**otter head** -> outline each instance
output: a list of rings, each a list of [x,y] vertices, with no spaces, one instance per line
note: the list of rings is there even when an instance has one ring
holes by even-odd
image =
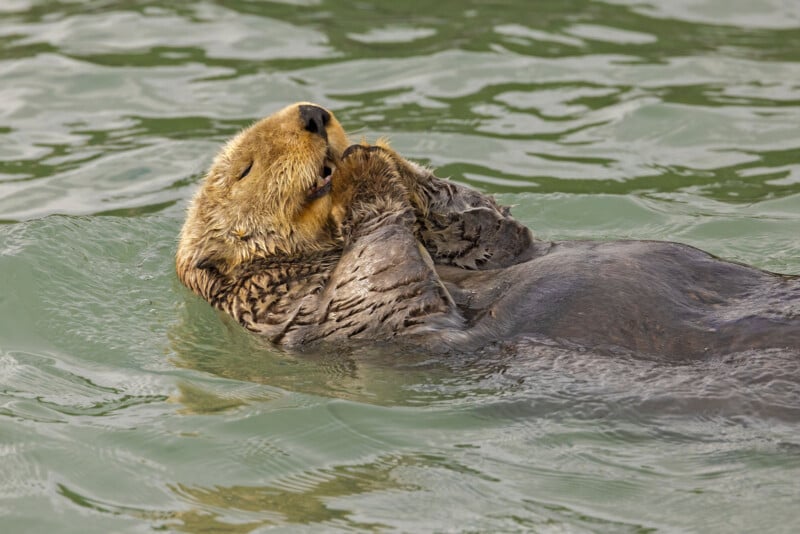
[[[285,108],[245,129],[230,141],[215,158],[188,210],[187,219],[181,232],[176,261],[179,276],[187,285],[196,287],[198,270],[215,270],[222,274],[230,273],[237,265],[262,257],[297,254],[333,246],[335,235],[333,220],[342,209],[336,206],[330,194],[332,173],[348,143],[346,135],[340,124],[329,111],[310,103],[298,103]]]

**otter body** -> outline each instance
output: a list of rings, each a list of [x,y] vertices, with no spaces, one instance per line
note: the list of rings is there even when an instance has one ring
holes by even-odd
[[[679,243],[643,241],[594,242],[567,241],[539,244],[540,255],[526,262],[499,270],[465,273],[444,266],[438,270],[458,305],[470,319],[471,329],[486,339],[507,339],[522,335],[536,335],[598,350],[626,349],[636,353],[688,358],[767,348],[785,348],[800,350],[800,278],[783,276],[719,260],[700,250]]]
[[[280,345],[296,348],[327,341],[359,340],[406,343],[432,350],[470,351],[492,343],[533,336],[599,350],[627,350],[650,355],[689,358],[755,349],[784,348],[800,351],[800,278],[775,274],[720,260],[693,247],[667,242],[541,242],[490,197],[434,176],[430,171],[404,159],[385,145],[351,145],[331,112],[305,102],[287,108],[249,128],[232,140],[215,160],[188,213],[177,252],[177,272],[184,284],[249,329]]]

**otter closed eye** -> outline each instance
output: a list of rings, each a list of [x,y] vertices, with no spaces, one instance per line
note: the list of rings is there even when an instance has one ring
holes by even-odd
[[[238,180],[240,180],[247,176],[250,172],[253,166],[253,162],[250,162],[247,166],[240,174],[238,178]]]

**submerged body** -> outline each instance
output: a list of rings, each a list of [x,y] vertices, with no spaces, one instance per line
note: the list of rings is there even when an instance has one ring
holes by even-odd
[[[311,104],[297,104],[266,118],[232,140],[215,161],[189,211],[178,248],[177,271],[184,284],[255,332],[267,336],[273,343],[291,347],[353,339],[407,343],[438,351],[471,351],[491,343],[534,337],[575,346],[683,358],[767,348],[800,349],[800,279],[719,260],[697,249],[675,243],[642,241],[549,243],[538,240],[490,197],[438,178],[429,171],[404,159],[386,146],[350,145],[340,125],[328,111]]]

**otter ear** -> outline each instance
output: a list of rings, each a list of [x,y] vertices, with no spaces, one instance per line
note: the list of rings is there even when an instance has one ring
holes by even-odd
[[[198,269],[205,270],[217,270],[217,262],[213,260],[210,256],[208,256],[199,259],[194,266]]]
[[[236,251],[228,248],[221,248],[212,244],[203,248],[195,257],[194,268],[219,275],[228,273],[238,263],[231,263],[235,261]]]

